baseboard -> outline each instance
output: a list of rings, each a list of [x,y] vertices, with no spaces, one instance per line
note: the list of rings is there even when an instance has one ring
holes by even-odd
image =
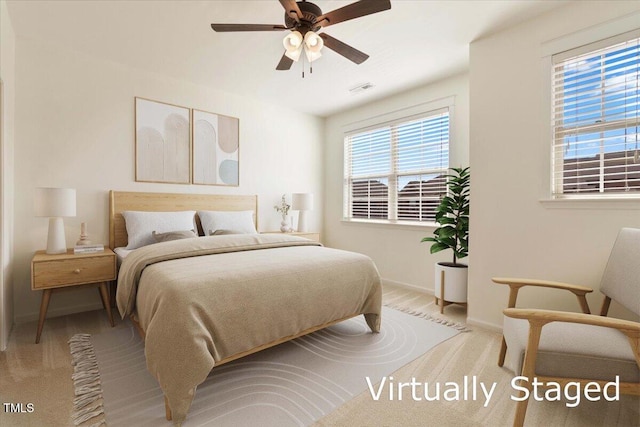
[[[96,303],[94,304],[86,304],[60,308],[56,309],[49,309],[47,312],[47,319],[55,317],[63,316],[77,313],[87,311],[91,311],[96,310],[103,309],[102,303]],[[39,312],[33,312],[14,317],[14,324],[20,324],[39,320]],[[116,315],[114,312],[114,316]]]
[[[467,324],[474,326],[477,326],[483,329],[502,334],[503,330],[502,325],[498,325],[469,317],[467,317]]]
[[[395,281],[388,279],[382,278],[382,284],[388,284],[399,287],[404,288],[422,293],[425,293],[429,295],[434,295],[434,291],[430,289],[423,288],[418,286],[402,282]]]

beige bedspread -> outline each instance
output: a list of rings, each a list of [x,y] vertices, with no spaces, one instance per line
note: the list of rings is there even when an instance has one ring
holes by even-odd
[[[157,379],[169,402],[174,422],[181,423],[186,416],[197,386],[204,381],[216,362],[229,357],[336,320],[364,313],[368,324],[374,332],[380,331],[381,287],[379,275],[372,261],[364,255],[327,248],[305,239],[286,235],[271,234],[267,235],[233,235],[204,237],[161,243],[137,249],[126,257],[120,269],[118,281],[117,304],[123,318],[135,311],[146,334],[145,351],[148,369]]]

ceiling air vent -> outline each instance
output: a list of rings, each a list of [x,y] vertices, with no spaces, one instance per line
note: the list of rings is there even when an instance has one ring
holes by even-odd
[[[357,94],[371,89],[375,86],[372,83],[368,82],[367,83],[361,84],[357,86],[350,89],[348,90],[352,94]]]

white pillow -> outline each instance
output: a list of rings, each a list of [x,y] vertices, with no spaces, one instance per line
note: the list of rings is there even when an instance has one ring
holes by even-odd
[[[128,237],[128,244],[126,248],[130,250],[151,244],[156,242],[151,232],[164,233],[174,231],[196,229],[195,218],[195,211],[159,212],[125,211],[122,214],[125,220]]]
[[[214,233],[218,230],[227,230],[237,234],[257,234],[253,217],[253,211],[197,211],[205,236]]]

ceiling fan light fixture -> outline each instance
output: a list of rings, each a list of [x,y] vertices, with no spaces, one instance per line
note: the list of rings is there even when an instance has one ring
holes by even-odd
[[[308,31],[304,36],[304,40],[305,48],[310,50],[314,52],[319,52],[322,48],[324,44],[323,39],[319,35],[312,31]]]
[[[292,50],[288,50],[285,52],[285,56],[289,58],[295,62],[297,62],[299,59],[302,51],[302,47],[297,48],[299,49]]]
[[[310,63],[318,59],[322,56],[321,51],[324,45],[323,39],[315,33],[309,30],[304,37],[304,47],[305,53],[307,58]]]
[[[296,62],[298,61],[302,51],[303,47],[303,38],[301,33],[297,31],[294,31],[289,34],[283,39],[283,44],[286,50],[285,55],[292,60]]]
[[[303,40],[302,34],[298,31],[294,31],[289,34],[283,39],[283,45],[287,51],[299,49],[301,47]]]
[[[348,59],[356,64],[360,64],[368,59],[368,55],[324,33],[318,35],[315,31],[325,30],[328,26],[391,9],[391,0],[360,0],[324,14],[320,8],[308,0],[279,0],[280,5],[285,9],[285,25],[255,24],[236,24],[212,23],[211,28],[217,32],[266,31],[292,31],[283,40],[285,51],[276,68],[278,70],[289,70],[294,61],[298,61],[304,48],[306,58],[311,62],[321,57],[321,51],[324,45],[329,49]]]
[[[321,52],[313,52],[308,49],[305,48],[305,54],[308,61],[310,63],[318,59],[322,56]]]

